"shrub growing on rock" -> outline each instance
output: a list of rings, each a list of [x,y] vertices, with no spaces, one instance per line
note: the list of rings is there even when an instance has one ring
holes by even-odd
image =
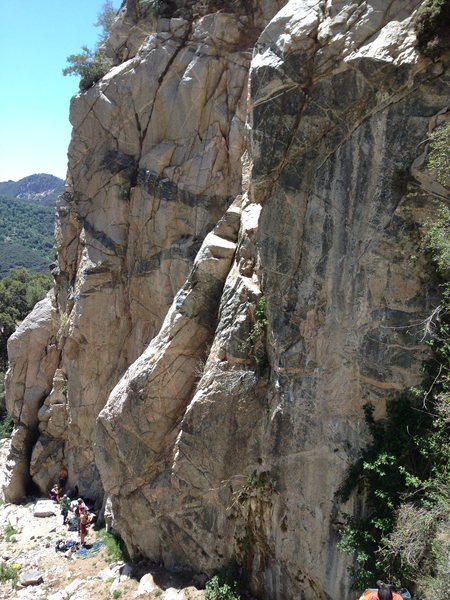
[[[112,60],[107,57],[102,49],[98,49],[92,52],[87,46],[83,46],[81,54],[70,55],[67,59],[69,66],[63,69],[63,75],[80,75],[81,79],[79,85],[81,90],[85,90],[101,79],[110,69],[113,65]]]
[[[87,46],[82,46],[82,53],[70,55],[67,59],[69,66],[63,69],[63,75],[78,75],[82,77],[79,84],[80,90],[86,90],[103,77],[113,67],[113,61],[107,56],[104,45],[114,20],[116,12],[112,5],[111,0],[107,0],[103,5],[97,16],[96,26],[102,28],[99,41],[94,50],[90,50]]]
[[[206,583],[205,590],[205,596],[206,600],[240,600],[242,596],[243,585],[239,577],[239,566],[233,561],[224,566]]]
[[[6,563],[0,563],[0,583],[4,583],[10,580],[14,586],[17,581],[18,577],[18,570],[12,566]]]
[[[414,26],[417,38],[417,46],[420,52],[425,56],[432,58],[438,58],[444,50],[450,47],[450,0],[425,0],[417,11],[414,22]]]

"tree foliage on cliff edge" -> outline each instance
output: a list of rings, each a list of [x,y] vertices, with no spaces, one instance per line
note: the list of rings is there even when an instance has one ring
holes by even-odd
[[[100,38],[94,49],[90,50],[87,46],[82,46],[82,52],[78,54],[74,54],[67,57],[68,66],[62,70],[63,75],[76,75],[81,77],[79,85],[81,90],[86,90],[99,80],[112,68],[113,64],[112,60],[107,56],[103,45],[109,33],[116,14],[112,4],[111,0],[107,0],[103,4],[101,9],[97,16],[96,26],[101,28]]]
[[[432,353],[431,358],[422,365],[424,378],[421,387],[411,389],[400,398],[388,404],[386,420],[378,421],[373,420],[373,406],[365,406],[366,419],[373,441],[366,449],[357,464],[352,466],[337,495],[344,502],[358,485],[366,491],[368,515],[361,520],[348,516],[339,545],[340,549],[355,556],[351,572],[354,588],[372,586],[380,577],[399,585],[410,585],[421,599],[428,600],[448,600],[450,541],[450,448],[449,443],[450,421],[450,208],[442,203],[437,208],[434,219],[423,226],[422,252],[430,258],[443,299],[423,325]],[[448,185],[450,180],[450,156],[449,123],[439,127],[431,137],[428,167],[442,185]]]

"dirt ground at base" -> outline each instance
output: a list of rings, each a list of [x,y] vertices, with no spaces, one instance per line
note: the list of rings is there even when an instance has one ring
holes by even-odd
[[[117,599],[124,600],[140,599],[179,600],[204,600],[204,592],[191,585],[190,575],[182,572],[173,573],[151,563],[128,564],[124,561],[111,562],[105,543],[96,551],[92,544],[101,538],[93,526],[89,527],[84,556],[75,551],[60,552],[56,550],[56,543],[61,540],[79,541],[78,533],[69,531],[60,514],[59,506],[53,503],[56,515],[44,517],[34,517],[35,500],[29,502],[21,504],[4,504],[0,506],[0,600],[102,600]],[[29,572],[42,575],[42,582],[23,586],[5,577],[6,572],[11,573],[15,568],[19,579]],[[151,580],[145,590],[139,580],[145,576],[146,581]]]

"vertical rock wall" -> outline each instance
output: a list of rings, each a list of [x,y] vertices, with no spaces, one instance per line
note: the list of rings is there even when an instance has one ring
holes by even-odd
[[[425,318],[433,304],[423,260],[413,264],[416,226],[432,211],[425,197],[409,194],[423,152],[428,131],[448,115],[448,58],[430,61],[418,56],[410,19],[418,0],[317,1],[200,3],[185,0],[167,8],[156,23],[139,15],[139,2],[126,2],[112,32],[109,53],[121,62],[97,84],[74,98],[67,189],[59,204],[55,300],[47,299],[45,324],[40,322],[39,390],[25,375],[34,359],[18,350],[37,318],[35,310],[11,342],[8,402],[17,422],[8,493],[11,499],[23,493],[28,466],[34,482],[45,489],[61,459],[69,464],[70,484],[79,484],[81,493],[99,498],[106,492],[108,517],[131,551],[173,566],[183,564],[208,573],[234,557],[249,570],[254,591],[263,598],[341,599],[348,596],[347,561],[335,548],[341,508],[333,497],[346,469],[367,441],[361,406],[370,401],[381,416],[387,400],[418,380],[426,350],[418,332],[408,326]]]
[[[267,299],[271,376],[268,388],[269,422],[264,431],[264,469],[271,473],[287,513],[286,534],[272,534],[275,567],[265,572],[265,590],[273,584],[276,598],[294,597],[301,589],[307,598],[344,598],[349,593],[342,558],[336,550],[339,508],[333,497],[348,464],[354,461],[365,439],[361,407],[370,400],[381,417],[386,402],[420,378],[420,363],[426,354],[421,331],[407,326],[423,321],[437,301],[430,296],[423,262],[413,266],[411,257],[416,254],[414,222],[422,223],[433,208],[410,192],[411,166],[421,152],[436,113],[447,106],[448,81],[443,64],[418,60],[409,18],[416,2],[333,3],[291,2],[268,26],[259,39],[251,68],[252,107],[251,150],[253,165],[249,197],[262,205],[257,237],[262,288]],[[281,529],[283,513],[279,513],[278,524]]]
[[[56,337],[60,357],[54,377],[28,410],[34,412],[31,418],[22,419],[16,410],[18,430],[25,426],[31,441],[26,454],[33,482],[43,491],[54,477],[60,461],[68,462],[70,485],[78,484],[81,493],[100,500],[103,492],[93,454],[96,418],[109,394],[128,366],[138,357],[157,332],[176,293],[183,284],[205,236],[219,220],[241,188],[241,156],[243,152],[248,73],[252,44],[269,10],[276,11],[277,2],[263,4],[254,14],[234,12],[214,12],[181,3],[176,17],[155,19],[133,1],[123,4],[106,50],[119,64],[98,83],[72,99],[70,116],[73,127],[65,194],[59,199],[56,234],[57,266],[54,271],[57,314],[48,337]],[[21,497],[24,488],[17,460],[12,461],[8,498]],[[10,387],[24,386],[23,373],[11,351]],[[17,402],[27,404],[27,390]]]

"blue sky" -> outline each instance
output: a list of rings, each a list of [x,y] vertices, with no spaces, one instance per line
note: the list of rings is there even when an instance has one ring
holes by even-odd
[[[0,106],[0,181],[15,180],[34,173],[49,173],[65,179],[67,164],[67,150],[70,138],[71,126],[68,119],[70,98],[78,91],[78,77],[61,75],[68,55],[79,53],[83,45],[93,48],[98,40],[100,28],[93,26],[105,0],[0,0],[0,61],[1,77]],[[113,0],[113,8],[119,8],[121,0]]]

